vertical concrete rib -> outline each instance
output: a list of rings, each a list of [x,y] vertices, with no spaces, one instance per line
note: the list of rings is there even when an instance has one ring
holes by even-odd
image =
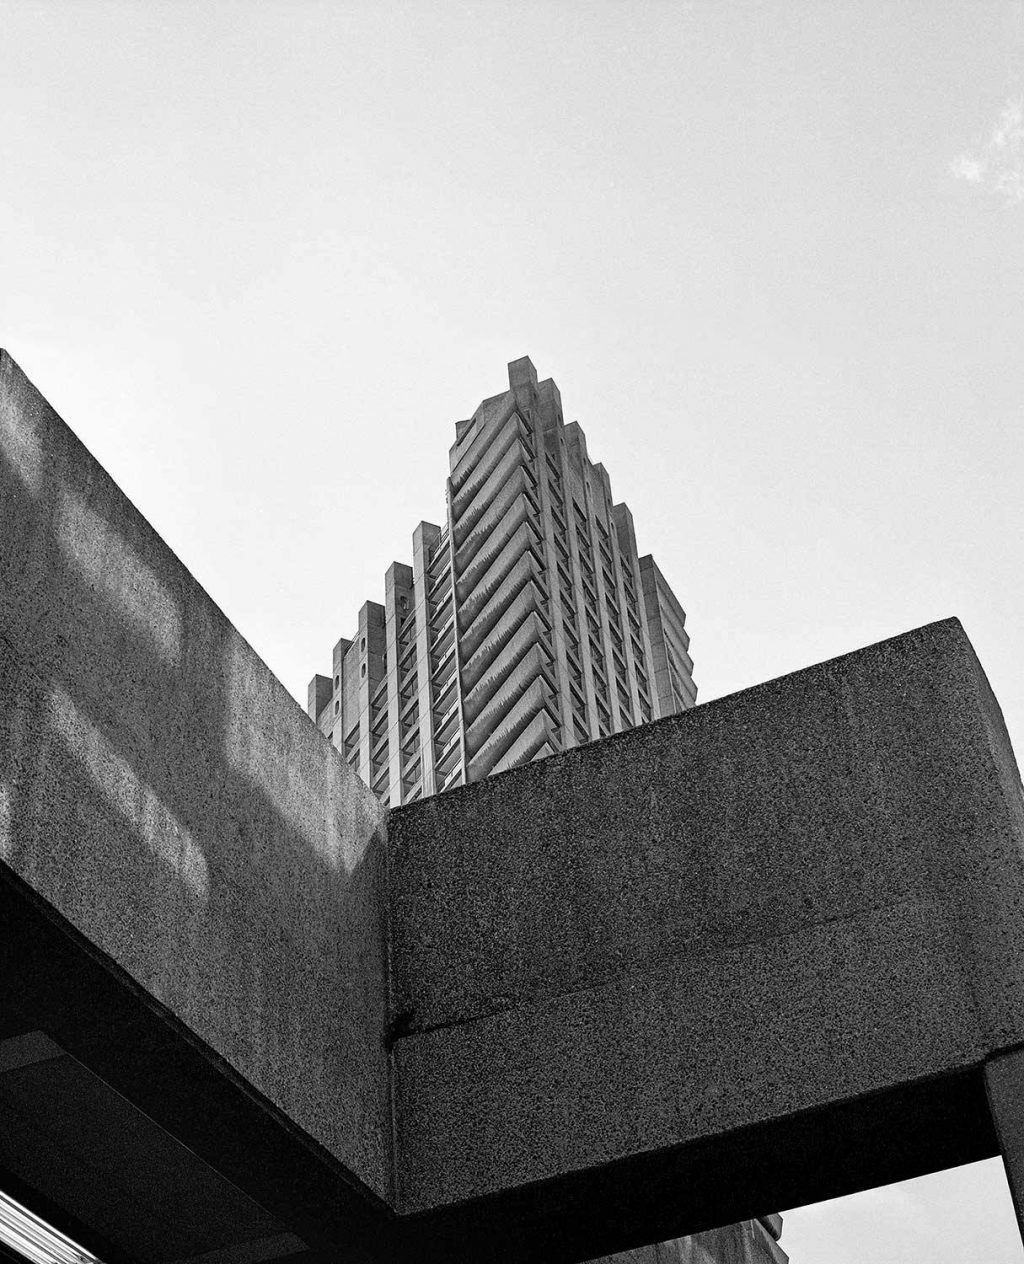
[[[401,802],[400,792],[402,772],[401,707],[399,686],[400,640],[403,626],[413,605],[413,572],[409,565],[395,562],[390,567],[385,580],[386,625],[387,629],[385,687],[383,697],[377,695],[378,711],[371,730],[374,757],[370,764],[373,776],[371,787],[390,807]]]
[[[460,677],[467,692],[472,682],[472,698],[463,697],[466,780],[474,780],[555,748],[554,684],[550,681],[550,615],[546,608],[540,507],[537,495],[535,424],[532,409],[536,377],[517,383],[510,372],[511,390],[484,403],[460,434],[451,454],[450,514]],[[517,634],[529,616],[536,615],[532,641]]]
[[[650,554],[640,559],[643,598],[650,633],[659,716],[667,716],[692,707],[696,699],[696,689],[692,677],[692,661],[689,654],[689,637],[685,629],[685,614]]]
[[[414,615],[415,625],[417,689],[419,725],[420,790],[416,797],[431,795],[435,792],[435,767],[433,669],[432,651],[436,629],[429,595],[430,561],[437,550],[442,531],[438,525],[422,521],[414,531],[413,542]],[[410,794],[417,793],[412,785]],[[402,801],[408,801],[404,794]]]

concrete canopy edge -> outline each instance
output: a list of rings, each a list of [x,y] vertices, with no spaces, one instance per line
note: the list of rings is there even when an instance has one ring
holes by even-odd
[[[1024,860],[1020,781],[998,707],[958,620],[946,620],[628,733],[392,814],[389,823],[389,907],[399,1206],[412,1210],[700,1140],[971,1068],[1024,1040]]]
[[[376,1196],[390,1197],[390,1099],[383,1031],[386,1004],[380,857],[385,812],[191,575],[11,360],[0,354],[0,862],[219,1059]]]

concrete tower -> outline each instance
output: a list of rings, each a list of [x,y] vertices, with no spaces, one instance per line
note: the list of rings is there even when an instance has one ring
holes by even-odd
[[[422,522],[413,535],[413,566],[395,562],[386,573],[384,603],[363,605],[355,638],[337,642],[331,677],[315,676],[309,687],[309,713],[382,800],[393,807],[693,706],[696,697],[684,613],[651,556],[638,557],[631,513],[613,500],[606,470],[588,459],[584,433],[577,423],[564,424],[559,391],[551,379],[540,382],[528,357],[509,365],[509,389],[483,402],[470,419],[456,423],[444,527]]]
[[[360,612],[356,637],[335,646],[332,677],[316,676],[309,685],[309,713],[383,802],[397,806],[692,707],[696,699],[684,612],[651,556],[638,557],[630,509],[614,502],[605,468],[589,461],[584,433],[577,423],[564,424],[559,390],[550,378],[540,383],[531,360],[524,358],[509,364],[509,390],[483,401],[470,419],[458,422],[450,459],[445,526],[421,523],[413,535],[413,565],[393,563],[386,575],[384,604],[367,603]],[[784,1264],[779,1216],[766,1217],[608,1259],[610,1264]]]
[[[564,423],[559,390],[551,379],[540,382],[529,358],[509,364],[509,389],[482,402],[470,419],[456,423],[444,527],[422,522],[413,535],[413,566],[394,562],[386,573],[384,603],[363,605],[355,638],[335,645],[332,676],[316,676],[309,685],[308,712],[382,801],[395,807],[694,706],[696,696],[683,610],[651,556],[638,557],[631,511],[613,500],[605,467],[590,461],[582,428]],[[766,1217],[608,1259],[611,1264],[784,1264],[779,1216]]]

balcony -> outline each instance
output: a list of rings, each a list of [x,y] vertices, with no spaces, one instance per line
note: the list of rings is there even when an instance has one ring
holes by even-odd
[[[455,641],[453,636],[451,643],[445,649],[441,656],[434,665],[432,671],[432,679],[436,681],[439,677],[449,665],[454,665],[454,661]]]

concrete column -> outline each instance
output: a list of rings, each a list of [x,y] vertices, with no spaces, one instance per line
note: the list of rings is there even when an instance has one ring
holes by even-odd
[[[413,559],[411,596],[415,611],[416,658],[419,702],[419,725],[422,772],[422,798],[436,793],[434,729],[434,693],[432,681],[432,651],[435,639],[430,624],[430,604],[428,597],[431,581],[430,566],[431,554],[440,539],[441,527],[421,520],[413,535]]]
[[[628,712],[623,727],[629,728],[634,727],[641,722],[637,685],[623,577],[623,564],[620,552],[616,516],[616,507],[609,494],[607,505],[608,548],[612,559],[611,568],[614,579],[614,587],[606,592],[610,610],[616,613],[622,633],[622,647],[621,656],[625,666],[625,675],[616,670],[616,679],[630,699]],[[614,667],[614,657],[611,661]]]
[[[1024,1048],[991,1059],[985,1066],[985,1081],[990,1110],[995,1127],[1009,1187],[1021,1234],[1024,1241]]]
[[[565,481],[560,444],[560,427],[553,425],[546,429],[538,427],[535,433],[536,453],[534,468],[537,478],[537,494],[541,510],[540,523],[545,561],[545,579],[548,589],[552,634],[553,668],[556,682],[561,734],[558,749],[563,750],[576,745],[563,617],[563,600],[558,570],[558,552],[555,541],[563,537],[552,514],[552,472],[548,464],[548,457],[557,465],[560,488],[564,488]],[[568,540],[563,543],[568,553]]]
[[[389,806],[398,806],[402,801],[401,781],[400,708],[398,663],[400,656],[398,640],[399,628],[407,613],[412,591],[412,571],[406,564],[394,562],[385,576],[386,638],[387,665],[386,674],[388,682],[387,699],[388,762],[389,766]]]

